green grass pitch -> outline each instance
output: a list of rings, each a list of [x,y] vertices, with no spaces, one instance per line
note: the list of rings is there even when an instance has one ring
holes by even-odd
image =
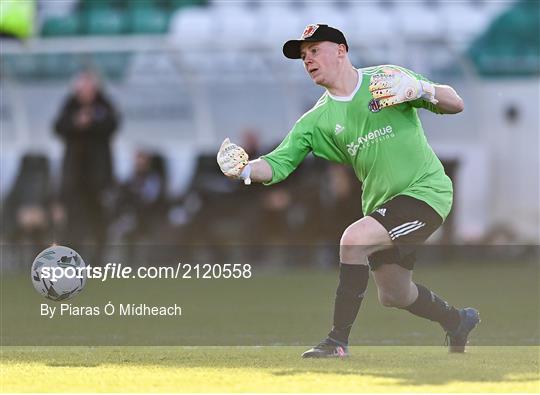
[[[233,282],[229,281],[194,282],[160,281],[90,283],[74,303],[82,305],[113,300],[131,300],[142,294],[142,301],[157,303],[180,300],[187,313],[179,320],[144,319],[110,320],[103,318],[57,321],[39,317],[38,308],[43,301],[32,289],[27,276],[2,277],[2,334],[0,392],[366,392],[372,393],[383,392],[540,392],[539,281],[537,264],[453,264],[419,267],[415,274],[415,280],[427,285],[458,306],[474,306],[480,310],[482,322],[472,335],[471,346],[465,355],[448,354],[443,344],[444,334],[438,325],[415,317],[403,311],[381,307],[377,302],[375,286],[371,283],[358,320],[352,332],[351,358],[343,360],[301,360],[300,354],[321,339],[328,330],[337,278],[336,271],[276,271],[255,276],[252,281]],[[55,345],[51,332],[70,341],[68,346]],[[81,346],[78,334],[83,334],[90,345]],[[107,342],[113,332],[115,345]]]
[[[540,385],[538,359],[539,348],[534,346],[516,347],[473,347],[464,355],[449,355],[440,347],[385,346],[353,347],[351,357],[345,360],[303,360],[298,357],[304,347],[262,347],[9,347],[2,350],[2,392],[248,392],[487,392],[540,392]]]

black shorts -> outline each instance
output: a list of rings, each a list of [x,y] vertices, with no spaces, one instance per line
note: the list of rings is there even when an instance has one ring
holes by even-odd
[[[416,250],[435,230],[441,226],[443,220],[437,212],[429,205],[422,201],[406,195],[399,195],[385,203],[368,215],[380,222],[388,232],[393,242],[394,246],[388,249],[378,251],[369,256],[368,260],[371,270],[376,270],[381,264],[397,264],[409,270],[413,269],[416,258]]]

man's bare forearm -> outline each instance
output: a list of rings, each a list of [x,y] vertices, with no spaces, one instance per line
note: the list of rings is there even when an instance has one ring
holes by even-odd
[[[263,159],[260,158],[249,162],[251,169],[250,177],[253,182],[257,182],[261,183],[268,182],[272,180],[272,169],[270,165]]]
[[[455,114],[463,111],[464,107],[464,103],[461,98],[453,88],[447,85],[435,85],[435,98],[438,102],[436,105],[443,113],[448,114]]]

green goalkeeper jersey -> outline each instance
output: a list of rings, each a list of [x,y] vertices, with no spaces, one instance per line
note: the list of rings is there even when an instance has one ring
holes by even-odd
[[[288,177],[306,156],[310,152],[319,157],[342,164],[350,164],[354,169],[356,175],[363,185],[362,208],[365,214],[371,213],[384,203],[398,195],[407,195],[426,202],[445,220],[451,208],[453,192],[451,180],[445,173],[442,165],[427,141],[416,108],[424,108],[436,113],[441,112],[431,103],[421,99],[381,109],[373,99],[368,89],[371,75],[378,73],[385,67],[397,68],[419,79],[427,79],[406,69],[396,66],[379,66],[359,69],[359,81],[353,93],[347,97],[336,97],[326,91],[311,110],[307,112],[299,119],[286,137],[276,149],[262,158],[268,162],[272,169],[272,179],[266,185],[277,183]]]

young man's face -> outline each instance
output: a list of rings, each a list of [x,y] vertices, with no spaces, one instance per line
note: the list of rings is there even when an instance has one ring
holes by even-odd
[[[306,42],[301,44],[300,53],[305,68],[311,78],[315,83],[326,87],[332,85],[338,70],[339,59],[341,50],[339,45],[335,43],[327,41],[321,42]]]

